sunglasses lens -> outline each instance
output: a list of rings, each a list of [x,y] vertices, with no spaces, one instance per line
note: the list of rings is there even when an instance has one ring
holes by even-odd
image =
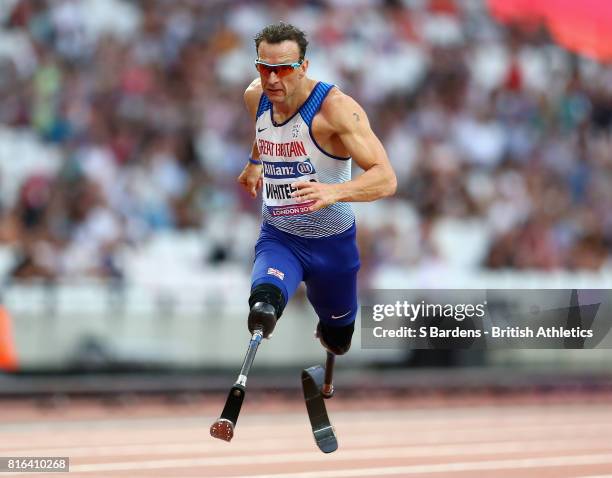
[[[255,65],[258,72],[266,76],[270,74],[270,72],[271,68],[264,65],[258,63],[258,64]]]
[[[280,77],[284,77],[290,74],[294,71],[294,68],[291,66],[281,66],[276,68],[277,69],[277,73]]]
[[[263,76],[269,76],[273,72],[275,72],[277,76],[282,77],[288,76],[290,74],[294,71],[293,67],[289,65],[277,66],[272,66],[264,65],[259,63],[255,65],[257,69]]]

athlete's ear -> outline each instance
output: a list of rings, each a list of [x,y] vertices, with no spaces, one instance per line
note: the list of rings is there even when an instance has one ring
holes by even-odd
[[[300,70],[298,74],[299,75],[299,79],[301,79],[306,75],[309,63],[310,62],[306,59],[305,59],[300,66]]]

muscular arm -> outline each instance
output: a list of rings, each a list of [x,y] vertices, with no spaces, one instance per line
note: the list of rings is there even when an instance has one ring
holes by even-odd
[[[249,86],[245,91],[244,95],[244,99],[245,105],[253,121],[255,121],[258,107],[260,99],[262,92],[261,84],[259,79],[255,79]],[[255,140],[252,147],[251,157],[255,159],[259,158],[259,152],[256,145]]]
[[[368,202],[392,195],[396,192],[397,182],[396,177],[383,146],[372,130],[366,114],[359,104],[350,97],[336,90],[332,91],[324,103],[320,112],[326,128],[330,129],[337,136],[348,153],[365,172],[352,180],[338,184],[302,183],[295,185],[298,189],[295,195],[305,200],[316,200],[313,211],[337,202]]]
[[[389,196],[395,193],[396,187],[396,177],[383,146],[371,129],[366,113],[357,102],[348,96],[339,92],[332,97],[324,112],[326,118],[332,126],[351,157],[365,172],[352,180],[338,185],[338,201],[353,202],[366,202]]]
[[[261,177],[262,169],[261,165],[254,165],[248,161],[237,180],[253,197],[257,197],[257,191],[262,185],[262,181]],[[256,79],[249,85],[244,94],[244,99],[246,107],[253,121],[255,121],[259,102],[262,91],[261,87],[260,80]],[[255,159],[259,159],[259,152],[255,141],[254,140],[251,151],[251,157]]]

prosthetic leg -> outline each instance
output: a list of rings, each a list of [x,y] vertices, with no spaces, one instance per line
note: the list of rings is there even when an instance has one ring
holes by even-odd
[[[276,322],[276,316],[274,308],[270,304],[263,302],[256,302],[252,307],[248,319],[248,325],[252,335],[238,378],[231,389],[226,400],[225,406],[219,419],[213,423],[210,429],[211,436],[229,442],[233,437],[234,431],[246,392],[246,385],[247,377],[254,360],[259,345],[262,338],[268,338],[274,329]]]
[[[335,431],[328,417],[324,400],[332,397],[334,393],[333,380],[333,369],[335,361],[335,355],[328,351],[325,369],[319,365],[308,368],[302,371],[302,383],[304,398],[308,415],[316,444],[323,453],[330,453],[335,451],[338,447]]]

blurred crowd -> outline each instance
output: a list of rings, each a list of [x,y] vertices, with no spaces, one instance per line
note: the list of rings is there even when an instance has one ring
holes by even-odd
[[[241,191],[235,180],[247,160],[254,128],[244,109],[241,94],[255,76],[253,36],[266,24],[285,19],[308,32],[310,76],[335,83],[364,106],[373,128],[385,145],[399,178],[397,197],[379,204],[356,205],[364,273],[391,267],[417,268],[432,262],[450,262],[471,269],[599,270],[609,264],[612,242],[612,69],[560,50],[538,27],[500,26],[490,16],[482,0],[320,0],[316,1],[86,0],[5,0],[0,9],[0,124],[4,129],[33,131],[41,142],[60,151],[61,162],[53,174],[30,171],[14,197],[0,204],[0,244],[10,244],[19,257],[11,271],[12,277],[53,279],[66,276],[124,277],[123,256],[161,231],[194,231],[216,239],[215,247],[202,257],[202,265],[239,260],[249,266],[243,244],[232,241],[232,224],[251,219],[255,242],[260,205]],[[230,227],[219,232],[219,216],[230,218]],[[0,181],[10,181],[0,163]]]

